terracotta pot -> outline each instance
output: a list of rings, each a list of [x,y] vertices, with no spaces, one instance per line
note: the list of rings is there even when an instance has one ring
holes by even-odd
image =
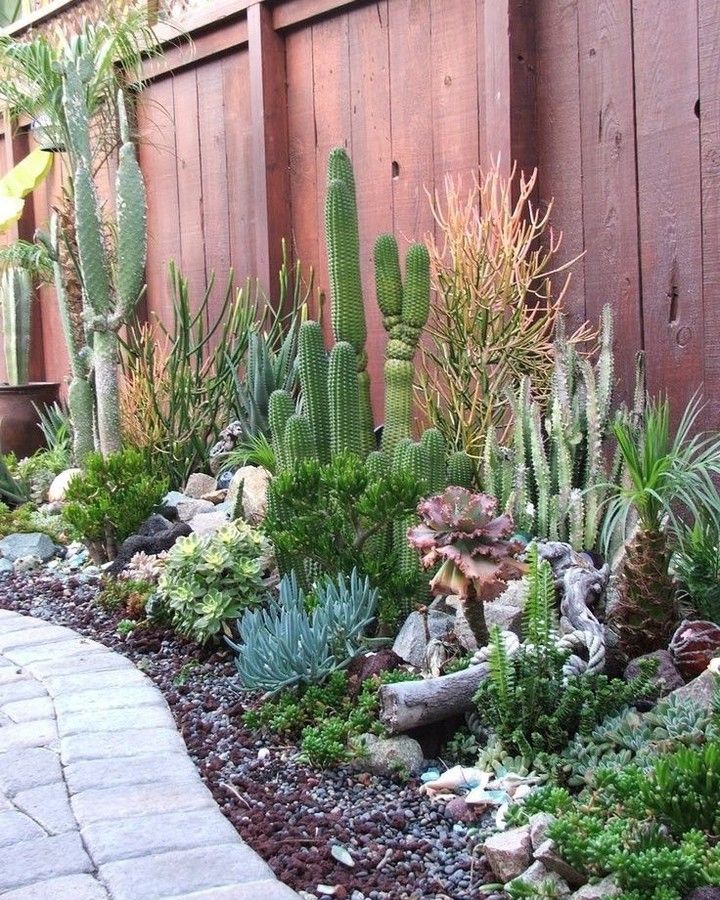
[[[0,450],[4,453],[13,452],[19,459],[30,455],[45,445],[45,441],[39,426],[39,416],[33,404],[41,407],[59,400],[59,383],[32,382],[25,385],[14,386],[10,385],[0,385]]]

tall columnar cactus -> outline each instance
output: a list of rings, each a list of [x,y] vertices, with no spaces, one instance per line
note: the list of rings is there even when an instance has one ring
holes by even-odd
[[[0,306],[2,310],[2,323],[7,383],[14,386],[27,384],[29,376],[29,367],[32,283],[29,273],[24,268],[12,266],[0,275]]]
[[[370,384],[367,369],[367,352],[365,347],[367,332],[362,291],[357,206],[354,179],[351,162],[344,148],[337,148],[331,151],[328,164],[328,178],[325,213],[326,239],[331,297],[331,318],[335,341],[349,343],[355,351],[360,410],[361,445],[364,454],[373,448],[373,418],[370,397]]]
[[[63,106],[73,142],[73,154],[77,162],[73,180],[79,269],[83,290],[84,313],[94,377],[97,430],[100,450],[104,455],[121,450],[120,411],[118,388],[118,332],[128,321],[142,293],[147,244],[146,233],[146,199],[144,182],[130,137],[123,95],[119,92],[118,105],[121,143],[116,183],[116,206],[117,210],[115,259],[113,264],[106,242],[100,204],[93,179],[91,150],[92,130],[85,97],[85,81],[93,75],[82,66],[68,65],[63,74]]]
[[[302,324],[299,331],[298,362],[299,379],[302,392],[304,411],[308,418],[313,433],[319,460],[324,463],[330,462],[330,421],[328,403],[328,386],[327,382],[328,364],[321,326],[317,322],[307,321]]]
[[[364,448],[362,434],[363,424],[361,420],[358,378],[356,373],[354,349],[348,342],[340,341],[333,348],[329,356],[328,373],[328,390],[330,421],[330,449],[333,456],[346,452],[362,456]]]
[[[421,333],[427,322],[430,306],[430,280],[428,251],[423,244],[413,244],[408,251],[406,261],[406,273],[404,286],[401,277],[397,243],[392,235],[386,234],[378,237],[374,250],[377,301],[383,316],[383,323],[388,335],[385,366],[385,409],[382,447],[391,455],[398,441],[411,433],[414,367],[413,362]]]
[[[612,312],[607,306],[603,312],[599,357],[594,367],[566,340],[561,322],[557,329],[555,365],[550,394],[544,412],[538,402],[531,397],[529,380],[524,378],[511,402],[513,417],[512,432],[507,446],[500,447],[494,432],[488,432],[483,457],[482,486],[510,510],[519,529],[537,536],[570,542],[577,548],[593,549],[597,545],[603,509],[603,485],[609,481],[605,440],[608,434],[612,399],[613,364],[612,347]]]

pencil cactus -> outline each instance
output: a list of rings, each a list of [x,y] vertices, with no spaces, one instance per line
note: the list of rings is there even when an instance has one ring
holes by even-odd
[[[2,310],[2,323],[7,383],[14,386],[27,384],[29,376],[29,365],[32,285],[29,273],[21,267],[11,266],[0,277],[0,306]]]
[[[328,405],[328,387],[327,383],[328,363],[321,327],[318,322],[308,321],[301,325],[299,333],[298,363],[299,377],[302,392],[304,408],[309,420],[313,433],[318,456],[321,462],[326,463],[330,461],[330,423]]]
[[[412,418],[414,369],[413,362],[421,333],[427,321],[430,305],[429,251],[421,244],[413,244],[407,252],[405,284],[401,277],[397,244],[393,235],[385,234],[378,237],[374,250],[376,289],[377,302],[383,316],[383,323],[388,335],[385,366],[385,408],[383,438],[383,448],[391,454],[400,439],[410,436]]]
[[[327,255],[332,303],[331,318],[335,341],[349,343],[355,352],[359,399],[361,451],[366,454],[373,448],[373,418],[370,399],[370,384],[367,369],[367,353],[365,347],[367,332],[362,291],[357,208],[354,177],[351,162],[344,148],[334,148],[330,154],[328,164],[328,179],[325,214]]]
[[[73,144],[72,155],[77,162],[73,180],[75,222],[79,272],[82,284],[85,326],[88,336],[86,348],[77,348],[67,326],[66,335],[71,356],[90,357],[95,389],[95,416],[100,451],[106,456],[121,449],[120,410],[118,391],[118,332],[128,321],[142,293],[147,242],[145,185],[130,136],[122,91],[118,96],[119,122],[121,144],[116,182],[116,251],[114,264],[106,244],[104,222],[93,178],[91,149],[92,127],[87,107],[85,84],[92,75],[81,62],[77,65],[68,64],[63,73],[63,106]],[[88,395],[81,378],[77,384],[85,404]],[[80,420],[74,427],[86,428],[86,422]],[[85,378],[90,370],[86,361]]]

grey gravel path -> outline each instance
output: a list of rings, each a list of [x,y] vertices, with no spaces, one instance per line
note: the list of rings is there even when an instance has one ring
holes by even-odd
[[[0,896],[5,900],[251,900],[297,900],[299,895],[278,881],[263,860],[243,842],[219,810],[192,763],[161,693],[129,660],[71,630],[0,609]]]

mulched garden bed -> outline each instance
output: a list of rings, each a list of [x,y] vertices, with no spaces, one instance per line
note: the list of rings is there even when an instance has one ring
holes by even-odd
[[[431,804],[419,793],[417,781],[404,784],[341,767],[321,772],[296,761],[297,748],[247,730],[240,718],[248,699],[239,694],[231,655],[215,650],[205,650],[161,628],[140,628],[123,638],[115,629],[124,613],[107,611],[96,602],[99,581],[81,576],[60,577],[34,573],[6,575],[0,582],[0,606],[70,627],[131,658],[162,689],[191,755],[218,804],[245,841],[265,859],[284,883],[319,898],[318,885],[336,886],[333,896],[342,900],[467,900],[478,897],[478,885],[493,880],[477,847],[477,838],[445,816],[443,804]],[[356,861],[352,870],[336,861],[330,853],[334,843],[345,847]]]

